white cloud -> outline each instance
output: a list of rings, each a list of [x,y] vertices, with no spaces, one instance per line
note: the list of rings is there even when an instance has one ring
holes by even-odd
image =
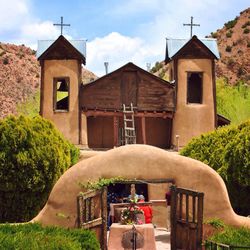
[[[93,71],[99,76],[103,75],[105,73],[104,66],[104,62],[107,61],[109,62],[109,72],[110,72],[120,67],[129,62],[133,62],[139,66],[145,68],[146,66],[146,62],[150,62],[151,58],[155,56],[159,56],[159,50],[153,49],[145,43],[145,41],[137,37],[131,38],[133,37],[124,36],[116,32],[113,32],[102,38],[96,38],[92,41],[87,44],[87,68]]]
[[[0,7],[1,5],[0,12],[0,33],[10,29],[15,29],[19,27],[24,22],[27,20],[29,0],[7,0],[9,1],[4,0],[0,0]]]

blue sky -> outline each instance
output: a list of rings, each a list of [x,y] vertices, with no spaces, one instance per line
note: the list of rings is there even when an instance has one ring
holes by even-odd
[[[86,67],[95,73],[100,76],[104,74],[104,61],[109,61],[110,72],[130,61],[146,69],[146,63],[153,65],[156,61],[160,61],[164,59],[165,41],[165,37],[172,37],[189,38],[190,31],[188,27],[183,27],[183,23],[190,22],[190,16],[194,16],[194,21],[202,26],[194,28],[194,33],[199,37],[203,37],[213,31],[222,27],[224,23],[235,18],[243,10],[249,7],[249,0],[192,0],[70,0],[0,0],[0,41],[5,42],[19,44],[24,44],[36,49],[37,40],[42,39],[55,39],[60,33],[60,29],[52,25],[60,21],[60,16],[64,16],[65,23],[71,23],[70,27],[65,28],[64,35],[70,39],[88,39],[87,46],[87,63]]]

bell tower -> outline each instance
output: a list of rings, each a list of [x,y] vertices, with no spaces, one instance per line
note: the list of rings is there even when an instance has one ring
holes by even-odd
[[[70,141],[75,144],[80,144],[81,122],[81,115],[79,107],[79,93],[81,81],[82,68],[82,64],[85,64],[85,41],[79,40],[73,41],[69,41],[61,34],[56,41],[38,41],[38,47],[37,56],[41,66],[41,77],[40,100],[40,115],[45,118],[51,120],[55,125],[64,135]]]
[[[215,59],[219,59],[219,55],[215,39],[199,39],[194,35],[190,40],[184,39],[167,39],[166,56],[165,62],[169,64],[169,69],[170,81],[174,82],[176,91],[175,98],[175,112],[173,121],[172,136],[172,144],[182,146],[186,145],[192,138],[206,132],[214,130],[217,125],[216,102],[215,67]]]

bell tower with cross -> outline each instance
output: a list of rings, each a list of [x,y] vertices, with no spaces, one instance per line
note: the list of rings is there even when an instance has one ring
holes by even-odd
[[[85,62],[86,54],[85,49],[86,45],[84,40],[74,40],[68,41],[63,35],[63,28],[71,24],[63,24],[63,17],[61,17],[61,24],[53,24],[56,26],[60,26],[61,32],[60,36],[55,40],[38,41],[38,46],[37,55],[41,68],[41,82],[40,115],[52,121],[68,140],[75,144],[85,144],[87,140],[82,134],[81,127],[85,125],[80,112],[79,103],[79,93],[81,82],[82,66]]]
[[[214,130],[217,125],[215,82],[215,60],[219,59],[219,54],[216,41],[215,39],[204,38],[200,39],[197,36],[193,35],[193,26],[199,26],[199,24],[193,24],[193,17],[191,17],[191,24],[183,24],[191,27],[191,38],[179,39],[167,39],[166,44],[166,54],[165,63],[169,65],[169,72],[170,80],[175,86],[176,91],[175,100],[175,110],[172,129],[172,144],[175,146],[184,146],[194,137],[206,132]]]

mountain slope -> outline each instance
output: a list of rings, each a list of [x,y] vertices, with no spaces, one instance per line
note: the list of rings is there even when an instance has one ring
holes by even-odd
[[[25,113],[29,112],[29,109],[32,108],[32,112],[36,114],[39,109],[39,100],[40,78],[40,70],[39,63],[35,56],[35,51],[23,45],[19,46],[11,44],[0,43],[0,118],[2,118],[9,114],[15,114],[20,113],[25,106],[27,110],[25,108]],[[85,83],[93,80],[97,78],[97,76],[83,67],[82,74],[82,81]],[[22,103],[25,103],[28,102],[28,105],[22,105]]]
[[[242,80],[250,85],[250,7],[239,14],[241,15],[232,20],[226,23],[223,28],[218,30],[214,33],[211,33],[212,37],[217,38],[221,59],[217,62],[216,69],[216,75],[219,77],[225,77],[228,81],[230,83],[234,85],[237,81]]]

